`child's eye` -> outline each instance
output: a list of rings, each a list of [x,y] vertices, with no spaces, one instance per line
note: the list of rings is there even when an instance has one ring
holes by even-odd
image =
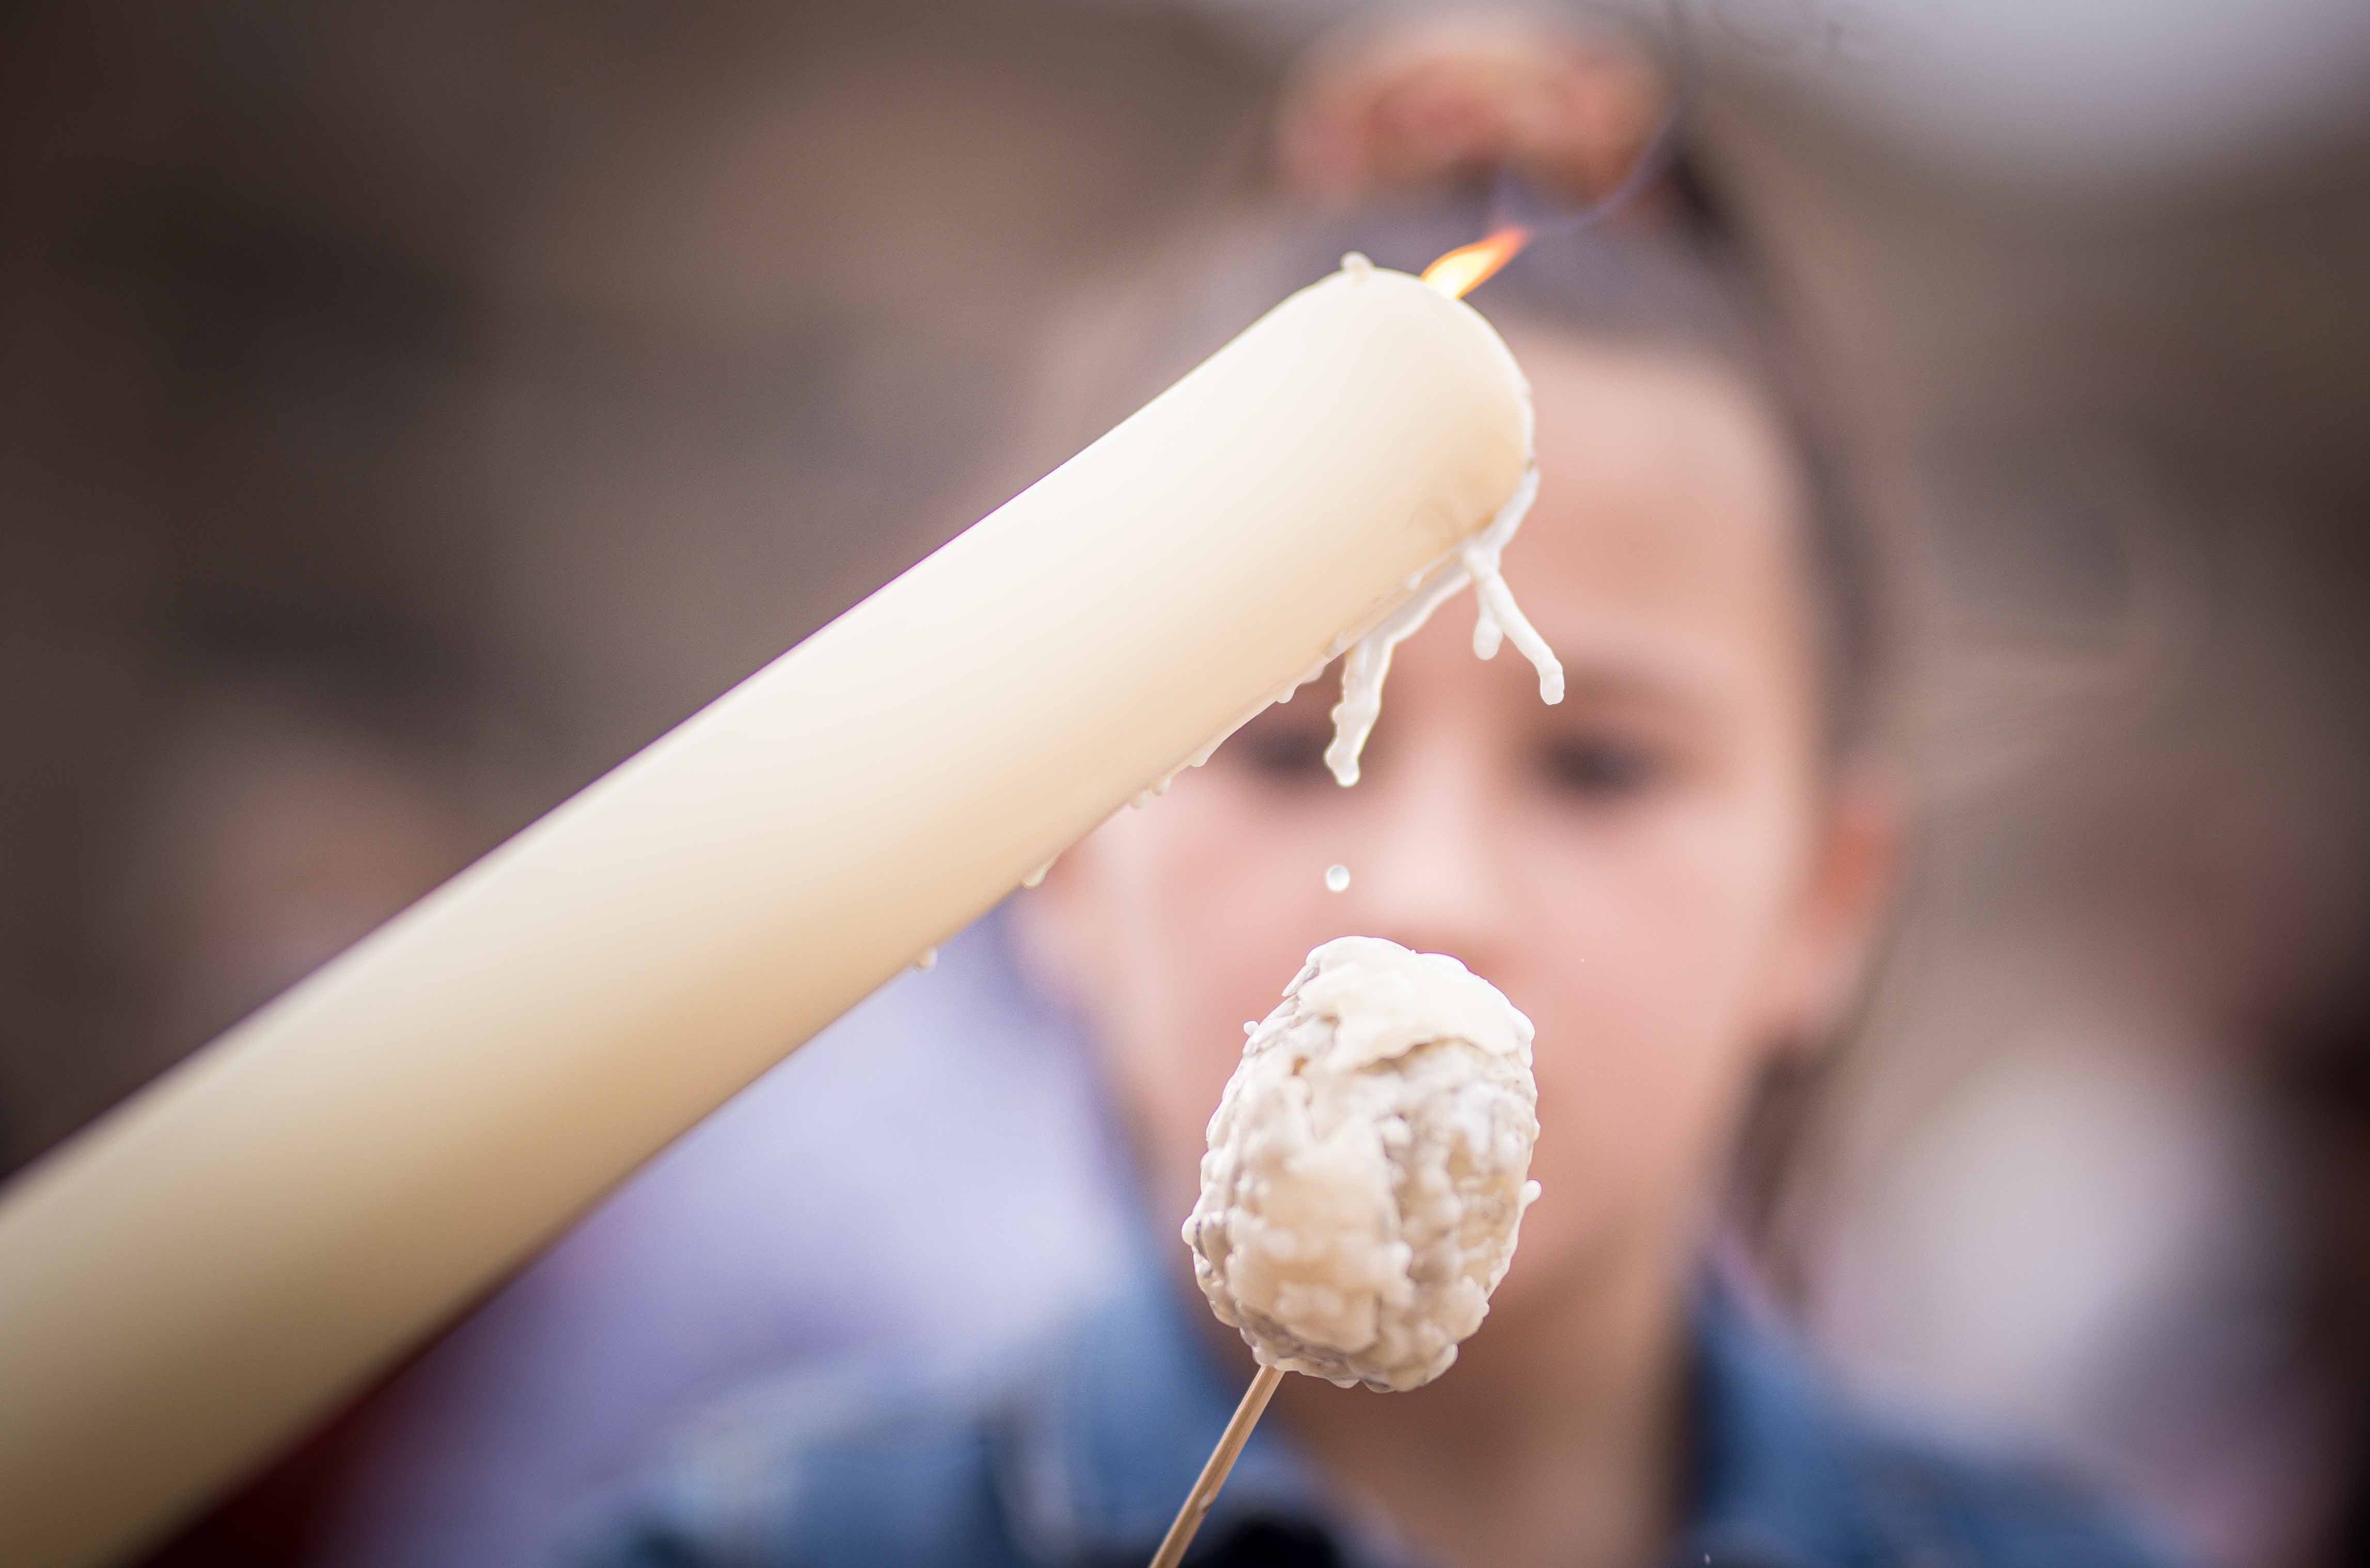
[[[1645,746],[1607,737],[1567,737],[1542,743],[1540,769],[1553,787],[1595,800],[1614,800],[1636,795],[1658,781],[1662,770],[1661,760]]]
[[[1313,724],[1253,723],[1225,743],[1220,754],[1265,780],[1278,784],[1331,782],[1323,757],[1330,738],[1329,728]]]

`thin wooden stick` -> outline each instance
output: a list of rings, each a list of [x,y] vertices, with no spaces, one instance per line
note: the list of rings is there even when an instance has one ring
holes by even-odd
[[[1176,1517],[1151,1563],[1151,1568],[1176,1568],[1214,1502],[1283,1374],[1280,1368],[1261,1365]]]

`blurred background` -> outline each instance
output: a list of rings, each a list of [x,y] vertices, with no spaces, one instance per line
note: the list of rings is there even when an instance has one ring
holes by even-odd
[[[1273,188],[1275,106],[1312,40],[1373,8],[1309,0],[872,0],[867,5],[203,0],[174,8],[27,0],[0,16],[0,1168],[12,1172],[1067,455],[1030,416],[1034,388],[1105,281]],[[2216,1564],[2370,1562],[2370,12],[2344,0],[2031,1],[1643,0],[1605,11],[1685,64],[1705,172],[1742,215],[1836,395],[1859,487],[1893,537],[1911,654],[1899,704],[1927,804],[1914,894],[1865,1026],[1797,1172],[1762,1215],[1782,1279],[1828,1356],[1863,1389],[2049,1444],[2152,1511]],[[1114,1246],[1109,1155],[1061,1028],[1012,987],[992,920],[726,1109],[490,1302],[157,1559],[178,1563],[470,1564],[536,1562],[574,1501],[624,1468],[698,1400],[759,1367],[882,1343],[947,1349],[1025,1330]]]

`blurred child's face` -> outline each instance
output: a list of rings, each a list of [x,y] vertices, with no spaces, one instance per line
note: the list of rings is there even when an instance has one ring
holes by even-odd
[[[1871,797],[1839,784],[1822,757],[1812,613],[1801,575],[1793,473],[1765,414],[1728,372],[1658,352],[1593,348],[1550,335],[1515,343],[1536,395],[1542,492],[1506,564],[1518,600],[1566,663],[1570,696],[1547,708],[1520,657],[1473,658],[1470,602],[1455,601],[1397,653],[1359,785],[1339,788],[1321,764],[1335,683],[1325,681],[1261,716],[1146,809],[1125,811],[1064,858],[1043,888],[1020,899],[1023,941],[1095,1026],[1163,1217],[1191,1208],[1207,1122],[1241,1051],[1244,1024],[1268,1013],[1312,945],[1356,933],[1455,956],[1498,986],[1534,1020],[1541,1131],[1533,1173],[1544,1185],[1499,1305],[1502,1314],[1622,1263],[1665,1262],[1690,1243],[1746,1094],[1769,1055],[1816,1028],[1845,990],[1881,886],[1890,835]],[[1352,873],[1347,892],[1328,891],[1323,873],[1337,862]]]

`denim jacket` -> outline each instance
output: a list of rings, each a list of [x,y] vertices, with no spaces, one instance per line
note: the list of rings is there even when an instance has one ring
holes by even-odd
[[[1240,1394],[1184,1314],[1191,1309],[1147,1269],[1126,1291],[996,1375],[946,1379],[861,1367],[754,1390],[709,1419],[670,1468],[595,1510],[576,1563],[588,1568],[1137,1568],[1148,1562]],[[2167,1561],[2083,1494],[2037,1471],[1952,1455],[1854,1418],[1827,1394],[1784,1340],[1716,1287],[1701,1293],[1694,1313],[1693,1434],[1687,1513],[1667,1561],[1682,1568],[2041,1568],[2055,1564],[2136,1568]],[[1259,1427],[1199,1533],[1189,1564],[1416,1568],[1418,1560],[1346,1515],[1273,1418]]]

